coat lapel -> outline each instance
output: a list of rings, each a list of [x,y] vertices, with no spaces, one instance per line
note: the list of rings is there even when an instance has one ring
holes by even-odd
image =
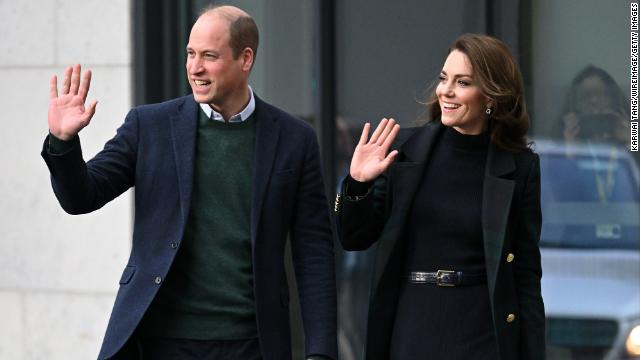
[[[170,119],[174,153],[180,196],[180,208],[183,221],[186,223],[190,207],[193,183],[195,148],[198,116],[198,105],[195,101],[192,96],[184,98],[183,102],[179,104],[177,112],[171,115]]]
[[[445,127],[437,121],[426,125],[407,140],[401,149],[399,161],[392,165],[389,170],[390,194],[393,204],[390,212],[391,216],[381,237],[378,249],[374,277],[374,284],[379,284],[382,276],[386,270],[387,265],[399,239],[404,236],[407,218],[412,202],[421,180],[434,143],[437,136]],[[498,269],[500,264],[511,202],[515,185],[514,181],[503,177],[515,171],[513,155],[499,149],[492,144],[489,149],[483,187],[482,214],[482,226],[488,282],[491,297],[494,291]]]
[[[483,187],[482,214],[482,225],[484,244],[485,259],[489,290],[492,300],[495,288],[498,271],[501,260],[511,202],[515,185],[515,181],[503,177],[515,171],[513,155],[496,147],[492,144],[489,149]]]
[[[256,237],[262,206],[274,163],[280,131],[280,126],[275,116],[266,108],[266,104],[254,94],[256,103],[255,113],[256,129],[256,138],[252,195],[251,228],[252,244],[255,244]]]
[[[374,284],[378,284],[385,270],[399,238],[403,237],[409,211],[411,208],[415,193],[419,186],[427,162],[437,135],[445,128],[440,122],[432,122],[425,125],[416,132],[401,146],[398,161],[391,165],[388,171],[388,180],[390,184],[389,195],[392,199],[391,218],[387,220],[387,225],[380,239],[374,276]]]

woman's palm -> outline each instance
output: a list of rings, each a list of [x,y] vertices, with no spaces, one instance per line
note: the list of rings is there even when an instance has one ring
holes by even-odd
[[[366,123],[363,129],[362,135],[353,155],[350,168],[350,175],[353,179],[363,182],[372,181],[385,171],[394,160],[398,152],[395,150],[387,154],[388,151],[399,131],[400,127],[393,119],[389,119],[384,118],[380,123],[372,135],[370,139],[368,139],[370,124]]]

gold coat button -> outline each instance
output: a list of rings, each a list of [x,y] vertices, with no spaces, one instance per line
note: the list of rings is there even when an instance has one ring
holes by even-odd
[[[514,256],[515,257],[513,253],[509,253],[507,256],[506,261],[510,263],[514,260]]]
[[[510,323],[514,321],[515,319],[515,315],[511,313],[509,314],[508,315],[506,319],[507,322]]]

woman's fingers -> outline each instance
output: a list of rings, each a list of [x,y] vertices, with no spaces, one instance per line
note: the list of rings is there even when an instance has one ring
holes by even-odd
[[[394,124],[391,129],[389,134],[386,137],[384,141],[381,146],[385,149],[385,152],[391,146],[396,137],[400,130],[400,125],[398,124]]]
[[[368,134],[370,129],[370,124],[368,121],[364,126],[362,132],[361,137],[359,141],[359,145],[363,145],[367,143]]]
[[[383,161],[385,170],[395,159],[399,152],[397,150],[393,150],[387,155]]]
[[[372,135],[369,141],[369,143],[376,143],[378,139],[384,130],[389,119],[383,118],[380,122],[378,126]]]
[[[384,129],[382,133],[376,142],[379,146],[382,146],[385,142],[386,139],[393,129],[395,125],[395,120],[391,117],[386,124]]]
[[[359,181],[368,181],[377,177],[394,161],[399,151],[395,150],[386,155],[386,153],[398,134],[400,127],[393,119],[383,118],[369,140],[367,139],[371,124],[365,122],[358,145],[352,159],[350,167],[350,176]]]

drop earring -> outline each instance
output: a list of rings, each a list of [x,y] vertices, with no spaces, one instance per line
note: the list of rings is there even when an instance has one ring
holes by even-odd
[[[491,115],[492,111],[492,109],[488,107],[487,107],[485,111],[485,114],[490,115]]]

